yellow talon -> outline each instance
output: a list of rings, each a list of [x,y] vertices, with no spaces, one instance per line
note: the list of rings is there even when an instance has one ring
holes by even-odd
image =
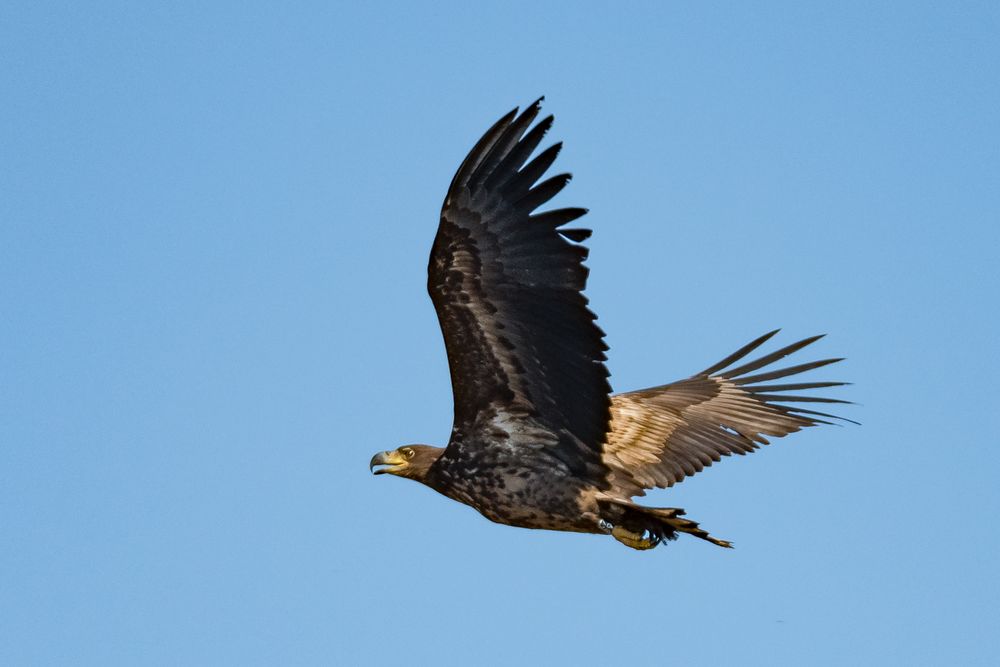
[[[615,526],[612,531],[612,536],[620,542],[629,547],[638,550],[647,550],[657,546],[659,540],[647,538],[643,538],[641,533],[634,533],[620,526]]]

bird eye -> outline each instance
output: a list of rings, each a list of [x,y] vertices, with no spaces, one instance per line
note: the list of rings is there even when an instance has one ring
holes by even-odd
[[[407,449],[404,453],[407,458],[411,458],[415,455],[415,451],[411,449]]]

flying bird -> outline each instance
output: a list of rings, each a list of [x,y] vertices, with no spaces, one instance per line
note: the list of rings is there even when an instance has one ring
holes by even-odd
[[[700,373],[674,383],[612,395],[605,364],[607,347],[583,292],[588,272],[584,242],[591,230],[565,227],[587,213],[581,208],[537,210],[563,189],[571,177],[565,173],[542,180],[562,147],[558,142],[530,159],[554,121],[551,115],[532,126],[540,111],[540,99],[519,114],[516,108],[501,118],[479,140],[458,169],[447,192],[429,261],[427,286],[444,336],[454,396],[454,425],[446,448],[415,444],[375,454],[369,469],[418,481],[452,499],[471,506],[492,521],[519,527],[611,535],[628,547],[645,551],[685,533],[727,548],[732,543],[711,536],[679,508],[646,508],[631,501],[651,488],[668,488],[730,454],[747,454],[775,438],[840,417],[795,405],[848,402],[796,392],[846,384],[841,382],[784,381],[789,377],[842,360],[824,359],[774,369],[773,364],[822,337],[814,335],[752,360],[747,358],[778,332],[766,333]]]

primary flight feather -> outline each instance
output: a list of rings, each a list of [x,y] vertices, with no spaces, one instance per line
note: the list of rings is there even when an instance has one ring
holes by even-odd
[[[838,417],[795,404],[846,403],[840,400],[792,393],[844,384],[840,382],[773,382],[841,360],[828,359],[772,369],[770,365],[816,341],[820,336],[808,338],[751,361],[746,358],[778,332],[765,334],[711,367],[683,381],[612,396],[605,365],[607,345],[583,294],[587,277],[585,240],[590,230],[565,227],[586,213],[581,207],[538,211],[568,183],[568,173],[544,179],[562,144],[555,144],[532,157],[553,122],[551,115],[532,126],[540,111],[540,100],[520,113],[513,109],[485,133],[459,167],[448,190],[428,265],[428,289],[444,335],[454,395],[454,423],[447,448],[414,444],[374,455],[371,469],[413,479],[474,508],[492,521],[521,527],[606,534],[635,549],[649,549],[684,532],[728,548],[729,542],[712,537],[677,508],[649,508],[630,501],[650,488],[669,487],[728,455],[749,453],[769,440]]]

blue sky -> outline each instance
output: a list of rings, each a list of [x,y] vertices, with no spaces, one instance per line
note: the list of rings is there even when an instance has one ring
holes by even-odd
[[[13,665],[492,664],[995,664],[998,653],[997,413],[1000,180],[1000,11],[995,3],[630,3],[390,3],[188,4],[6,2],[0,10],[0,580],[0,662]],[[643,554],[603,537],[508,529],[404,479],[371,478],[366,465],[373,452],[407,442],[445,443],[451,424],[451,394],[440,332],[424,286],[426,261],[446,185],[471,144],[498,116],[543,94],[565,148],[557,164],[575,178],[555,203],[590,208],[590,299],[608,336],[613,387],[626,391],[685,377],[778,325],[785,341],[826,331],[813,355],[849,357],[823,376],[855,382],[837,394],[861,404],[842,411],[864,425],[813,429],[648,496],[649,504],[678,507],[738,548],[728,552],[689,538]]]

